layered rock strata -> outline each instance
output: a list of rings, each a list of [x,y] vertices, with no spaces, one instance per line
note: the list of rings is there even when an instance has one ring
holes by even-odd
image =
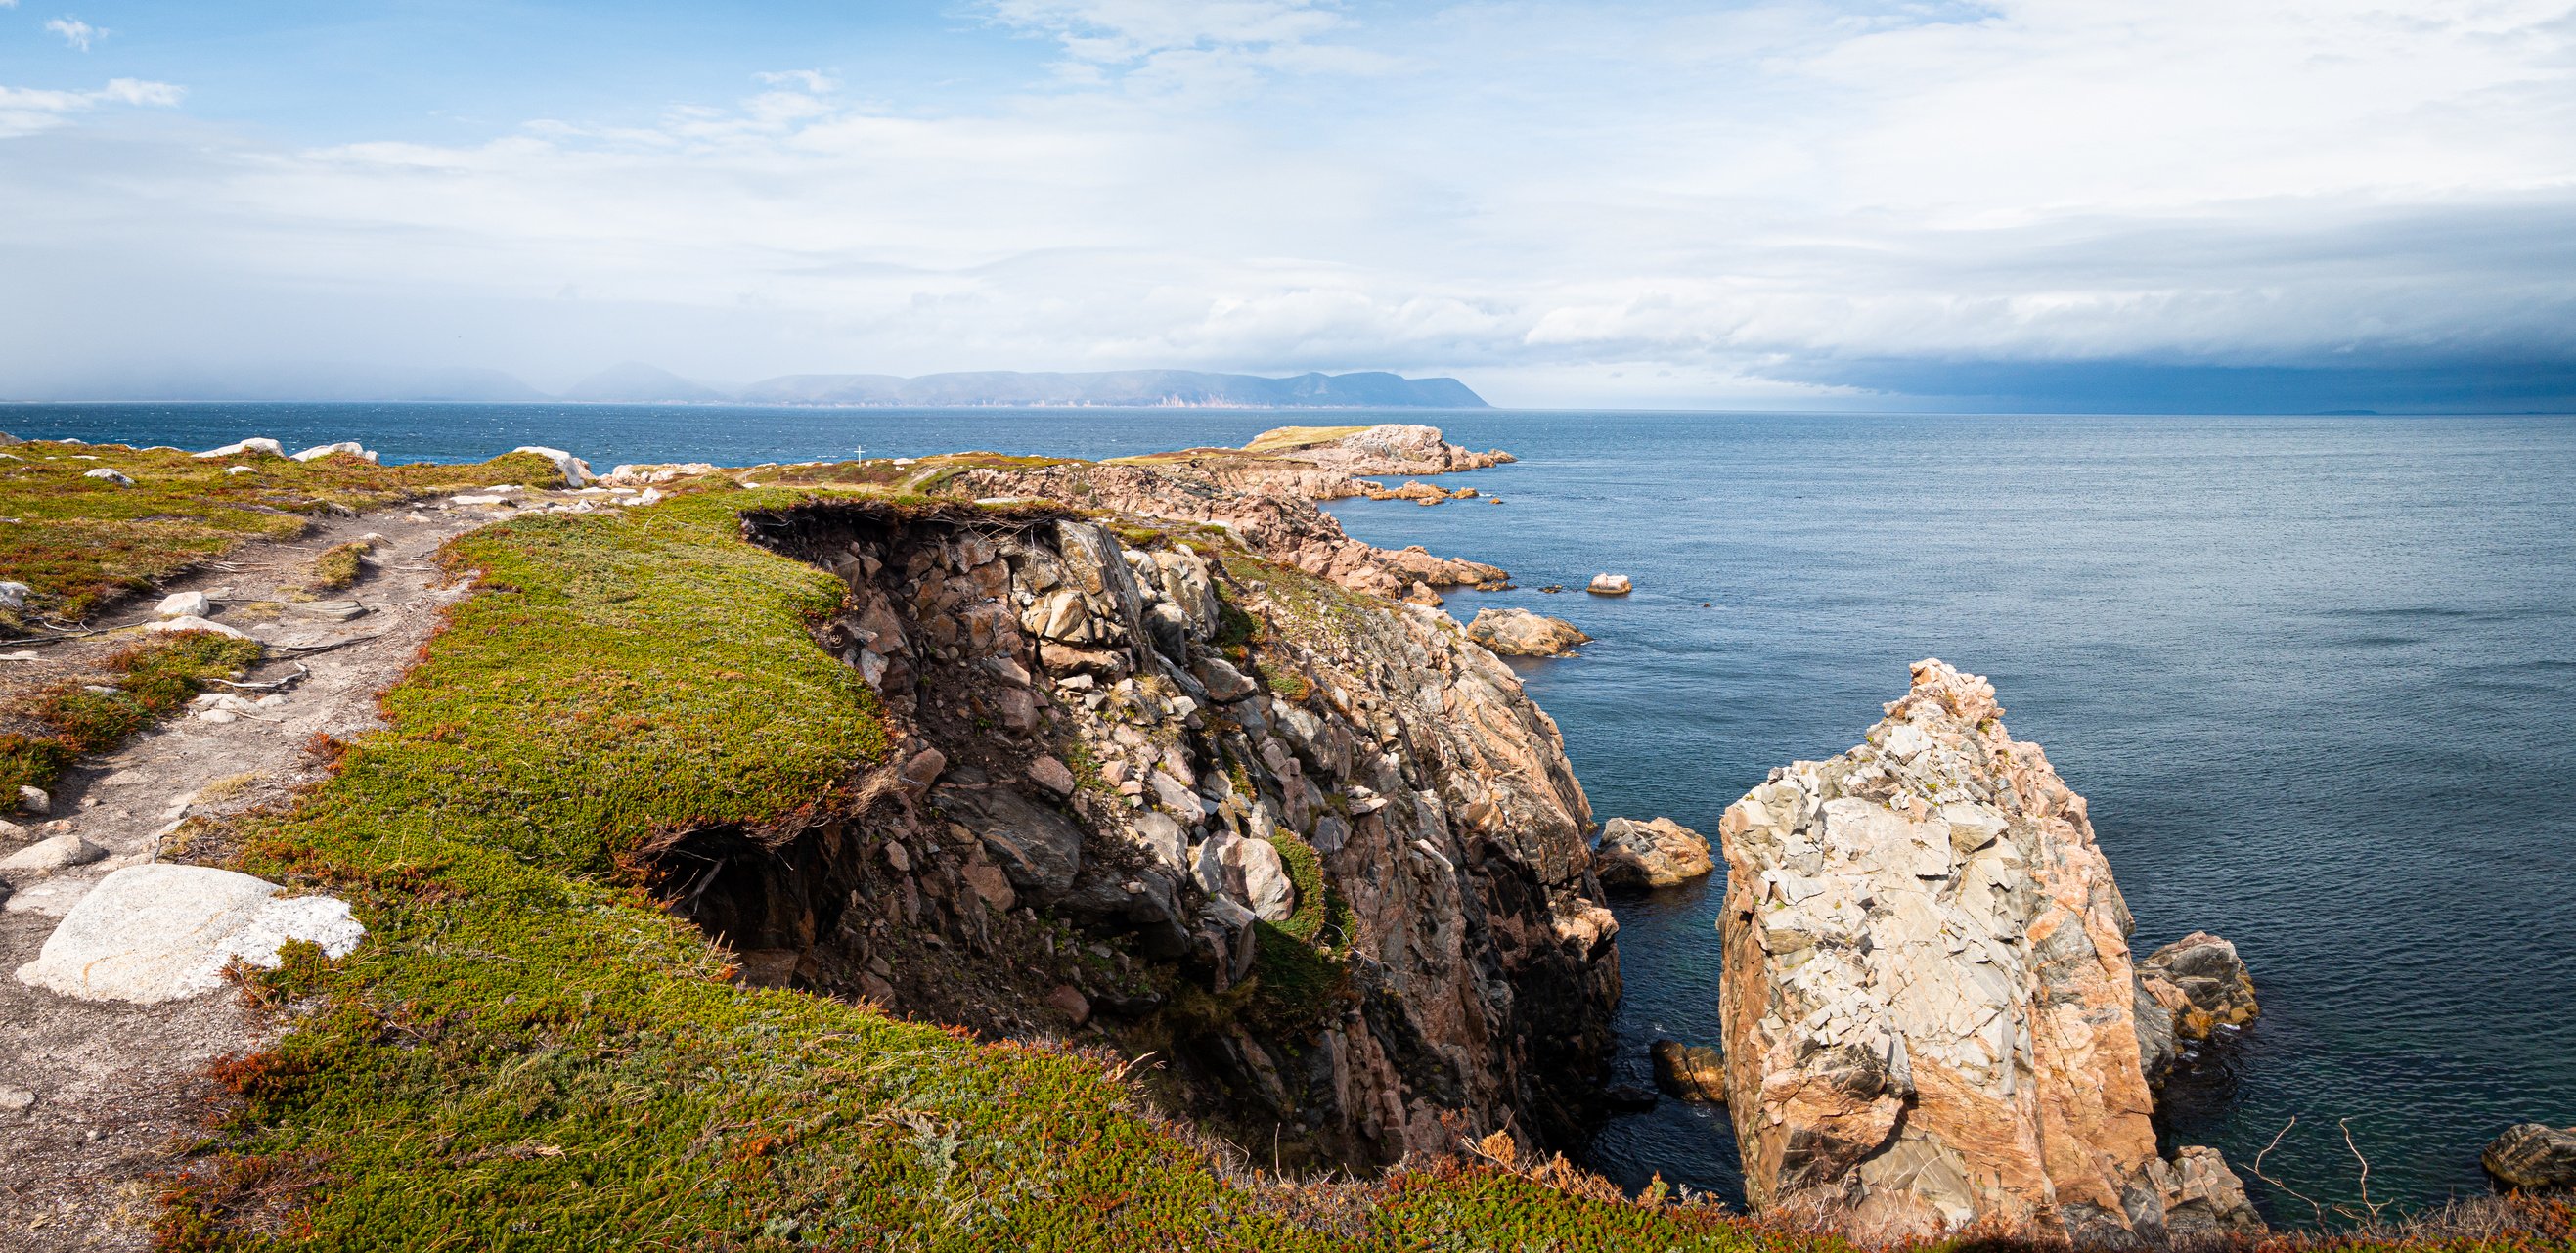
[[[1915,665],[1911,689],[1850,753],[1780,769],[1727,810],[1719,829],[1730,876],[1723,912],[1724,979],[1721,998],[1730,1107],[1754,1205],[1839,1204],[1876,1229],[1937,1231],[1979,1222],[2091,1243],[2155,1241],[2173,1232],[2261,1228],[2216,1152],[2189,1148],[2170,1162],[2158,1156],[2134,1015],[2138,992],[2127,943],[2132,921],[2092,832],[2085,802],[2060,780],[2037,745],[2010,740],[1989,683],[1933,660]]]
[[[1591,815],[1555,728],[1506,668],[1441,614],[1373,599],[1246,553],[1232,541],[1087,522],[1048,507],[817,505],[745,518],[754,540],[838,573],[850,598],[817,637],[877,690],[900,739],[891,763],[861,791],[869,807],[792,831],[693,833],[661,849],[682,910],[744,951],[746,970],[1009,1034],[1075,1028],[1156,1059],[1171,1105],[1296,1164],[1382,1164],[1505,1128],[1538,1143],[1571,1143],[1592,1116],[1619,985],[1612,917],[1600,903],[1585,840]]]
[[[2576,1128],[2558,1129],[2536,1122],[2511,1127],[2488,1145],[2480,1156],[2482,1165],[2494,1177],[2510,1187],[2527,1190],[2576,1190]]]

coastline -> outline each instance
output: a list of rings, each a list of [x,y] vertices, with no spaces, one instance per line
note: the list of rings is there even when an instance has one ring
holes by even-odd
[[[768,480],[768,477],[773,477],[773,474],[762,474],[762,477],[765,477],[765,480]],[[999,472],[999,469],[989,469],[989,472]],[[1455,508],[1455,505],[1452,506]]]

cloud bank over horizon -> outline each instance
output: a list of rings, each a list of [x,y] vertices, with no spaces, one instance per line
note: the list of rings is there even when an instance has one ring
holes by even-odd
[[[489,31],[291,22],[218,36],[178,4],[95,8],[85,51],[22,9],[0,10],[0,251],[17,297],[0,307],[0,395],[111,395],[119,378],[284,369],[286,363],[506,370],[548,390],[630,358],[710,381],[812,372],[1178,368],[1277,374],[1375,369],[1461,378],[1498,404],[2028,408],[2564,408],[2576,395],[2576,2],[2492,0],[2373,12],[2335,1],[2003,0],[1989,4],[1339,4],[1313,0],[1001,0],[880,19],[788,4],[755,19],[651,10],[619,38],[477,70]],[[252,79],[304,63],[323,44],[352,59],[419,57],[436,79]],[[549,5],[559,31],[613,22],[608,11]]]

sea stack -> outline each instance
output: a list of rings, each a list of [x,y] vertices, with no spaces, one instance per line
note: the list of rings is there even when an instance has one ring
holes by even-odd
[[[2215,1151],[2185,1148],[2170,1162],[2158,1156],[2135,1019],[2138,988],[2127,943],[2132,921],[2089,825],[2085,801],[2058,778],[2039,746],[2010,740],[1991,684],[1935,660],[1914,665],[1911,689],[1850,753],[1780,769],[1726,811],[1719,830],[1730,877],[1720,923],[1725,967],[1721,996],[1729,1103],[1754,1207],[1850,1205],[1857,1228],[1929,1234],[1981,1222],[2040,1236],[2115,1243],[2199,1232],[2259,1232],[2261,1221]]]

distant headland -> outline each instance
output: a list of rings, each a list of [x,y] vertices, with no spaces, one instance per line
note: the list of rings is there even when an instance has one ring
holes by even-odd
[[[648,364],[628,362],[591,375],[558,394],[543,391],[508,373],[491,369],[381,370],[358,367],[286,367],[209,372],[178,369],[134,372],[113,381],[17,397],[23,400],[173,402],[547,402],[845,407],[1188,407],[1278,409],[1490,408],[1485,400],[1453,377],[1407,378],[1391,372],[1309,373],[1284,378],[1181,370],[1139,370],[1079,373],[1000,371],[950,372],[911,377],[876,374],[793,374],[740,385],[692,380]]]

